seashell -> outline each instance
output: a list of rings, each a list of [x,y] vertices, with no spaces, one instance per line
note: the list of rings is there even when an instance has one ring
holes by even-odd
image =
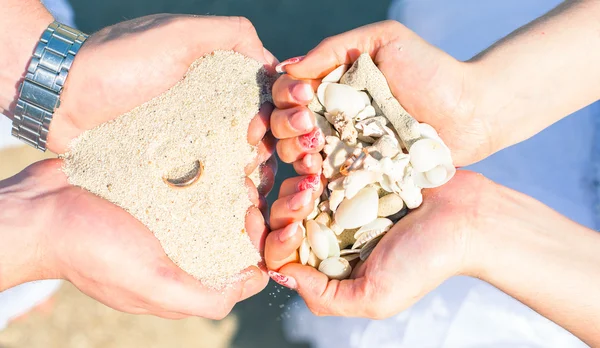
[[[330,225],[329,228],[338,236],[342,234],[345,230],[333,221]]]
[[[451,153],[442,141],[435,139],[423,138],[417,141],[409,148],[410,161],[414,169],[419,172],[426,172],[443,163],[452,163]]]
[[[321,115],[315,113],[314,115],[316,120],[316,124],[317,126],[321,131],[324,137],[335,135],[333,129],[331,125],[325,117]]]
[[[319,214],[319,210],[318,208],[320,201],[320,200],[318,197],[314,202],[313,210],[309,214],[306,218],[308,220],[312,220]]]
[[[403,180],[406,174],[406,169],[409,164],[410,159],[409,155],[400,153],[392,159],[387,158],[383,158],[380,162],[381,167],[381,171],[392,181],[399,181]]]
[[[365,136],[359,133],[357,136],[357,140],[362,143],[364,143],[367,145],[365,146],[370,146],[372,144],[376,141],[376,139],[371,137]]]
[[[401,148],[399,143],[394,136],[388,135],[390,134],[385,134],[377,140],[375,142],[372,146],[368,149],[370,153],[375,152],[381,156],[379,157],[387,157],[392,158],[396,156],[397,154],[401,152]]]
[[[345,72],[348,70],[349,66],[347,65],[341,65],[332,71],[322,79],[322,83],[328,82],[333,83],[338,83],[341,79]]]
[[[360,250],[358,249],[345,249],[340,251],[340,256],[343,256],[355,254],[359,254],[360,252]]]
[[[339,243],[335,234],[332,230],[327,227],[323,225],[321,227],[328,230],[327,233],[329,240],[329,246],[328,257],[339,257],[340,255],[340,250]]]
[[[426,172],[414,172],[414,181],[417,186],[423,188],[433,188],[438,187],[446,183],[454,176],[456,172],[456,168],[450,163],[443,163],[438,165],[432,169]]]
[[[327,231],[323,230],[319,224],[313,220],[308,220],[306,223],[307,234],[307,238],[310,246],[312,250],[316,255],[320,259],[326,259],[329,253],[329,242],[330,238],[327,234]]]
[[[306,238],[306,229],[302,223],[297,223],[297,226],[301,229],[303,237],[304,238]]]
[[[361,260],[364,261],[369,257],[372,252],[381,240],[383,238],[384,234],[383,234],[378,237],[374,239],[373,239],[363,246],[361,250],[359,255]]]
[[[326,212],[320,212],[314,220],[315,221],[325,226],[329,226],[331,222],[331,218],[329,214]]]
[[[362,111],[358,113],[354,119],[356,121],[362,121],[366,119],[374,117],[377,115],[376,111],[374,107],[370,105],[367,105]]]
[[[365,108],[366,107],[372,107],[371,103],[372,101],[372,100],[368,93],[362,91],[358,93],[361,95],[361,96],[363,100]]]
[[[370,171],[362,169],[364,170],[357,170],[349,173],[349,175],[345,178],[343,182],[343,186],[345,191],[345,197],[349,199],[353,198],[359,191],[368,185],[380,181],[382,178],[382,174],[378,172]]]
[[[392,131],[378,120],[378,117],[373,117],[359,122],[355,125],[356,129],[361,131],[362,135],[371,137],[378,138]]]
[[[325,111],[325,110],[324,106],[320,103],[318,98],[316,95],[311,101],[308,106],[308,109],[315,113],[315,114],[324,115]]]
[[[392,221],[386,218],[378,218],[370,223],[362,227],[355,234],[356,241],[352,247],[352,249],[356,249],[361,247],[373,239],[374,239],[385,233],[392,227],[393,223]]]
[[[326,156],[323,162],[323,175],[328,179],[332,178],[334,174],[339,172],[339,170],[342,165],[353,152],[354,148],[346,144],[337,137],[333,136],[326,136],[325,139],[326,143],[323,150]]]
[[[306,265],[308,262],[311,251],[310,245],[307,239],[308,238],[304,238],[299,248],[299,253],[300,261],[302,265]]]
[[[329,277],[329,279],[343,280],[350,276],[352,269],[349,263],[346,259],[339,257],[332,257],[322,261],[318,268],[319,271]]]
[[[354,122],[352,118],[348,116],[345,112],[333,113],[326,112],[325,115],[326,118],[334,127],[339,133],[339,138],[348,144],[356,144],[358,132],[354,126]]]
[[[331,211],[335,213],[339,206],[341,204],[345,197],[345,190],[341,189],[342,190],[335,190],[331,191],[329,203]]]
[[[322,92],[323,94],[323,99],[319,98],[319,99],[325,107],[326,111],[331,114],[342,113],[346,114],[351,120],[361,111],[365,108],[365,104],[360,92],[347,85],[336,83],[326,83],[327,84]],[[323,85],[322,83],[319,88]]]
[[[315,253],[311,251],[308,258],[307,264],[312,267],[314,268],[318,268],[321,262],[320,258],[319,260]]]
[[[397,182],[398,181],[392,181],[388,175],[383,175],[382,179],[379,183],[382,189],[383,189],[388,192],[393,193],[398,193],[400,192],[400,188]]]
[[[359,258],[360,257],[360,253],[355,253],[357,254],[350,254],[342,256],[340,257],[350,262],[351,262]]]
[[[384,196],[379,199],[378,210],[378,217],[385,217],[392,216],[397,213],[401,211],[404,207],[404,203],[402,198],[398,194],[394,193],[391,193]]]
[[[323,105],[324,111],[326,111],[325,104],[325,92],[327,88],[331,83],[325,82],[319,85],[317,89],[317,98],[320,104]]]
[[[334,220],[336,224],[345,229],[351,229],[360,227],[369,223],[377,218],[378,202],[378,197],[377,190],[371,187],[366,187],[361,190],[351,199],[344,199],[336,211],[335,210]]]
[[[425,123],[419,123],[419,129],[422,137],[432,139],[438,140],[443,143],[443,142],[436,130],[430,125]]]
[[[407,167],[407,172],[405,177],[403,181],[399,184],[400,190],[398,193],[402,198],[406,204],[409,209],[414,209],[418,207],[422,204],[423,199],[421,191],[421,188],[417,187],[414,181],[414,176],[413,178],[414,171],[411,167]]]

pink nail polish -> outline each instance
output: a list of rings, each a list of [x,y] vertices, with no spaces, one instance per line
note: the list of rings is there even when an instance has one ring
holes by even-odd
[[[296,235],[298,231],[299,225],[297,222],[295,222],[287,226],[282,230],[280,232],[278,236],[278,239],[283,243],[287,242],[289,240]]]
[[[289,288],[293,290],[297,290],[298,285],[295,279],[289,276],[284,275],[274,271],[268,271],[268,273],[271,279],[272,279],[279,284],[285,287]]]
[[[293,195],[288,201],[288,208],[293,211],[297,211],[301,209],[306,206],[310,205],[312,201],[312,195],[313,191],[311,190],[304,190]]]
[[[320,177],[316,175],[308,175],[307,177],[300,181],[297,185],[297,187],[298,191],[302,191],[306,190],[311,189],[316,192],[320,182]]]
[[[314,97],[314,92],[312,88],[312,86],[307,83],[300,82],[300,83],[295,84],[291,89],[291,95],[299,102],[303,103],[307,103],[311,101]]]
[[[282,62],[276,66],[276,71],[279,73],[285,73],[286,71],[285,66],[295,64],[301,61],[306,57],[304,56],[299,56],[297,57],[291,58],[286,60]]]
[[[322,133],[320,129],[319,128],[315,128],[310,133],[303,135],[299,137],[300,144],[304,149],[309,150],[313,150],[317,148],[322,145],[324,141]]]

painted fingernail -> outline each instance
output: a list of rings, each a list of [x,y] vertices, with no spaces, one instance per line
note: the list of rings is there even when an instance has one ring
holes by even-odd
[[[301,82],[296,84],[291,88],[291,94],[297,101],[306,103],[311,101],[314,97],[314,92],[311,85]]]
[[[297,112],[290,117],[290,123],[293,128],[298,131],[303,131],[308,132],[314,127],[310,113],[306,110],[302,110]]]
[[[300,57],[296,57],[288,59],[282,62],[276,66],[276,71],[279,73],[285,73],[286,71],[286,66],[289,65],[295,64],[301,61],[306,57],[304,56],[298,56]]]
[[[285,243],[297,234],[299,226],[299,222],[295,222],[285,227],[284,229],[280,231],[278,238],[280,242]]]
[[[312,200],[312,195],[313,191],[311,190],[304,190],[293,195],[288,201],[288,205],[289,209],[293,211],[297,211],[310,204],[311,204]]]
[[[311,189],[316,192],[320,182],[320,177],[316,175],[308,175],[297,184],[297,190],[300,191]]]
[[[293,290],[297,290],[298,285],[295,279],[289,276],[284,275],[274,271],[268,271],[270,278],[279,284],[283,286]]]
[[[306,168],[311,168],[313,163],[312,154],[307,154],[303,159],[303,164],[304,164]]]
[[[315,128],[310,133],[303,135],[299,137],[300,144],[304,149],[309,150],[313,150],[317,148],[321,145],[322,145],[324,141],[322,133],[320,129],[319,128]]]

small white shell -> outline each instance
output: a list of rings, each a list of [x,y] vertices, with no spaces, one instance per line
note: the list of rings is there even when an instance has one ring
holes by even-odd
[[[327,234],[329,238],[329,246],[328,257],[339,257],[340,255],[340,250],[339,243],[335,234],[333,231],[325,226],[320,226],[324,229],[328,229]]]
[[[349,199],[353,198],[359,191],[368,185],[380,181],[382,177],[381,173],[372,171],[364,170],[357,170],[352,172],[345,178],[343,182],[343,186],[345,190],[345,197]]]
[[[395,137],[385,133],[382,137],[375,141],[373,145],[369,148],[369,152],[374,152],[378,153],[382,157],[387,157],[392,158],[396,156],[401,150],[400,144]]]
[[[322,83],[328,82],[331,83],[338,83],[341,79],[345,72],[348,70],[349,66],[347,65],[341,65],[335,69],[322,79]]]
[[[377,138],[381,137],[385,134],[389,134],[390,130],[385,125],[380,122],[379,117],[372,117],[362,121],[358,122],[355,126],[358,130],[362,131],[362,135]]]
[[[309,255],[307,264],[312,267],[314,268],[318,268],[320,264],[321,260],[319,259],[318,258],[315,253],[311,251]]]
[[[325,139],[326,143],[324,147],[323,152],[327,155],[323,161],[323,174],[326,178],[330,178],[337,173],[342,165],[353,152],[354,148],[346,144],[337,137],[333,136],[326,136]]]
[[[361,190],[351,199],[345,199],[338,208],[335,213],[334,220],[339,226],[345,229],[351,229],[358,228],[369,223],[377,218],[378,202],[379,196],[378,198],[377,190],[371,187],[366,187]]]
[[[385,233],[392,227],[393,223],[391,220],[384,218],[378,218],[370,223],[360,228],[355,234],[356,241],[352,247],[352,249],[356,249],[361,247],[370,241],[376,238]]]
[[[325,82],[326,83],[321,83],[317,89],[317,96],[318,100],[323,107],[325,108],[325,92],[327,88],[331,83]]]
[[[409,209],[414,209],[418,207],[423,203],[423,199],[420,187],[416,186],[414,180],[414,176],[415,172],[409,166],[407,169],[407,173],[404,179],[400,184],[400,192],[397,193],[402,197],[406,205]]]
[[[325,212],[320,212],[314,220],[315,221],[323,225],[328,226],[329,226],[331,222],[331,218],[329,214]]]
[[[318,270],[322,273],[326,275],[331,279],[343,280],[350,276],[352,269],[349,263],[346,259],[339,257],[334,257],[323,260],[319,266]]]
[[[441,141],[441,139],[438,134],[436,130],[430,125],[425,123],[419,123],[419,129],[422,137],[439,140]]]
[[[453,163],[449,149],[440,141],[436,139],[423,138],[413,143],[409,150],[411,164],[416,171],[421,172],[426,172],[443,163]]]
[[[348,117],[352,119],[361,111],[365,108],[364,100],[359,91],[356,90],[350,86],[336,83],[330,83],[325,87],[324,94],[324,105],[327,112],[333,114],[342,112]]]
[[[306,223],[307,234],[307,238],[309,243],[312,250],[316,255],[319,259],[323,259],[327,258],[329,251],[329,237],[325,231],[321,229],[321,225],[313,220],[308,220]]]
[[[371,103],[372,101],[371,97],[366,92],[362,91],[360,92],[359,92],[363,100],[365,108],[366,107],[372,107]]]
[[[331,191],[330,196],[329,203],[331,211],[334,213],[336,212],[339,206],[344,199],[345,197],[345,190],[341,189],[342,190],[335,190]]]
[[[398,194],[392,193],[387,195],[380,198],[378,206],[378,217],[387,217],[395,214],[402,210],[404,203],[401,197]]]
[[[456,168],[450,163],[441,164],[426,172],[414,172],[414,181],[417,186],[423,188],[433,188],[438,187],[446,183],[454,176],[456,172]]]
[[[306,265],[309,259],[309,256],[311,252],[311,249],[308,241],[307,238],[304,238],[301,245],[300,246],[298,251],[299,253],[300,261],[302,265]]]
[[[318,206],[320,202],[320,200],[318,197],[314,202],[313,210],[309,214],[306,218],[308,220],[312,220],[318,215],[319,211]]]
[[[341,235],[344,231],[345,230],[334,222],[332,222],[329,227],[337,236]]]
[[[376,112],[374,107],[370,105],[368,105],[362,111],[358,113],[354,119],[356,121],[360,121],[376,116]]]

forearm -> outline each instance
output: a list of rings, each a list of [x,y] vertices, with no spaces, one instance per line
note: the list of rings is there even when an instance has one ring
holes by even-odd
[[[600,234],[575,223],[535,200],[525,195],[500,187],[497,197],[499,202],[496,213],[504,217],[492,223],[488,229],[478,232],[474,245],[477,256],[475,275],[492,284],[568,330],[592,346],[600,346]]]
[[[498,135],[497,144],[498,150],[529,138],[558,120],[600,99],[600,1],[592,0],[581,0],[577,1],[566,1],[548,14],[514,32],[470,61],[479,89],[476,112],[490,121],[492,131]]]
[[[8,116],[12,115],[18,86],[24,75],[34,49],[42,33],[53,20],[50,14],[38,0],[0,0],[0,36],[0,89],[0,111]]]

